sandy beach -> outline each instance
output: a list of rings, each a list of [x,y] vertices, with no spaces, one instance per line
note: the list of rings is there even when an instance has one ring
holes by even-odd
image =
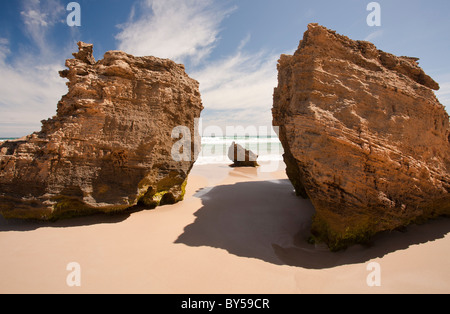
[[[326,248],[308,244],[309,226],[314,210],[310,202],[297,197],[284,171],[284,163],[276,170],[268,171],[264,164],[259,168],[232,168],[225,165],[195,165],[189,177],[185,201],[151,210],[116,216],[101,215],[44,223],[0,219],[0,293],[217,293],[291,294],[304,293],[450,293],[450,277],[448,253],[450,249],[450,219],[442,218],[420,226],[409,226],[405,232],[393,232],[378,235],[369,246],[355,246],[343,252],[331,253]],[[69,287],[65,281],[70,272],[66,268],[71,261],[80,264],[80,286]],[[367,267],[373,261],[380,265],[380,286],[368,287],[367,278],[371,272]]]

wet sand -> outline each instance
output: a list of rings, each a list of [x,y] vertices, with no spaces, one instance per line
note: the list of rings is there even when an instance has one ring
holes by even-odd
[[[409,226],[405,232],[384,233],[375,237],[370,246],[356,246],[338,253],[331,253],[323,247],[308,244],[310,220],[315,211],[310,202],[296,196],[281,163],[278,170],[263,164],[260,168],[231,168],[226,165],[196,165],[191,172],[184,201],[174,205],[165,206],[152,210],[114,216],[99,215],[49,223],[41,223],[0,219],[0,293],[255,293],[450,293],[450,219],[442,218],[420,226]],[[69,287],[65,280],[71,272],[65,268],[73,261],[80,265],[80,286]],[[372,271],[366,268],[372,261],[380,265],[380,286],[369,287],[366,280]]]

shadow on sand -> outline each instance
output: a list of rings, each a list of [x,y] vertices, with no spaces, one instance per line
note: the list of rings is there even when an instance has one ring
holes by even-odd
[[[442,238],[450,231],[450,219],[446,218],[437,219],[421,226],[415,225],[408,227],[405,232],[393,231],[377,235],[369,246],[356,245],[344,251],[333,253],[324,247],[316,247],[308,243],[309,231],[311,218],[314,213],[314,209],[310,201],[299,198],[294,194],[291,184],[288,180],[274,180],[272,181],[244,182],[231,185],[223,185],[208,189],[199,190],[194,196],[201,199],[203,206],[195,213],[196,219],[192,224],[188,225],[175,242],[195,247],[204,246],[225,249],[230,253],[241,257],[254,258],[278,265],[285,265],[313,269],[325,269],[348,264],[363,263],[396,251],[406,249],[410,246],[431,241]]]
[[[0,232],[17,231],[29,231],[36,230],[40,228],[60,228],[95,225],[102,224],[112,224],[121,222],[127,219],[135,210],[114,214],[95,214],[88,216],[83,216],[67,219],[63,219],[55,221],[22,220],[20,219],[5,219],[0,214]]]

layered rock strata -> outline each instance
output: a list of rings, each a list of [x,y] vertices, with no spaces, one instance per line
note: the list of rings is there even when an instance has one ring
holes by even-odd
[[[172,137],[172,130],[179,125],[189,129],[192,143],[199,140],[193,121],[200,116],[202,106],[198,82],[188,77],[183,66],[166,59],[151,57],[135,57],[120,51],[108,51],[102,60],[96,62],[92,54],[93,46],[79,42],[79,52],[73,54],[75,58],[65,61],[68,69],[60,72],[61,77],[68,79],[68,93],[62,97],[57,107],[57,115],[43,122],[41,130],[22,139],[3,143],[0,147],[0,210],[3,216],[9,218],[23,218],[48,219],[99,212],[119,212],[138,204],[148,207],[173,203],[182,200],[188,175],[196,157],[193,144],[191,161],[175,161],[172,157],[172,146],[178,139]]]
[[[285,151],[284,159],[287,166],[287,173],[298,194],[310,198],[316,210],[312,226],[312,233],[315,241],[325,241],[332,250],[338,250],[353,243],[364,242],[378,232],[394,229],[441,215],[450,215],[450,142],[449,117],[433,92],[440,86],[419,67],[417,58],[399,57],[379,50],[371,43],[364,41],[354,41],[316,24],[310,24],[294,56],[282,55],[278,65],[278,86],[274,91],[273,124],[280,127],[280,138]]]

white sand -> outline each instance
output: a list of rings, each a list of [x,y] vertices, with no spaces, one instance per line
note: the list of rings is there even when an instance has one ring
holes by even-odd
[[[406,233],[395,232],[377,236],[371,248],[356,246],[344,252],[330,253],[322,247],[315,247],[306,243],[310,219],[314,211],[309,202],[296,197],[283,169],[266,173],[264,169],[232,168],[225,165],[195,166],[190,176],[185,200],[177,204],[117,217],[97,216],[80,218],[52,223],[38,223],[0,220],[0,293],[314,293],[450,293],[449,253],[450,249],[450,219],[440,219],[421,226],[411,226]],[[81,287],[69,287],[65,281],[70,272],[65,269],[69,262],[78,262],[81,268]],[[370,272],[366,268],[370,262],[378,262],[381,268],[381,287],[369,287],[365,281]]]

